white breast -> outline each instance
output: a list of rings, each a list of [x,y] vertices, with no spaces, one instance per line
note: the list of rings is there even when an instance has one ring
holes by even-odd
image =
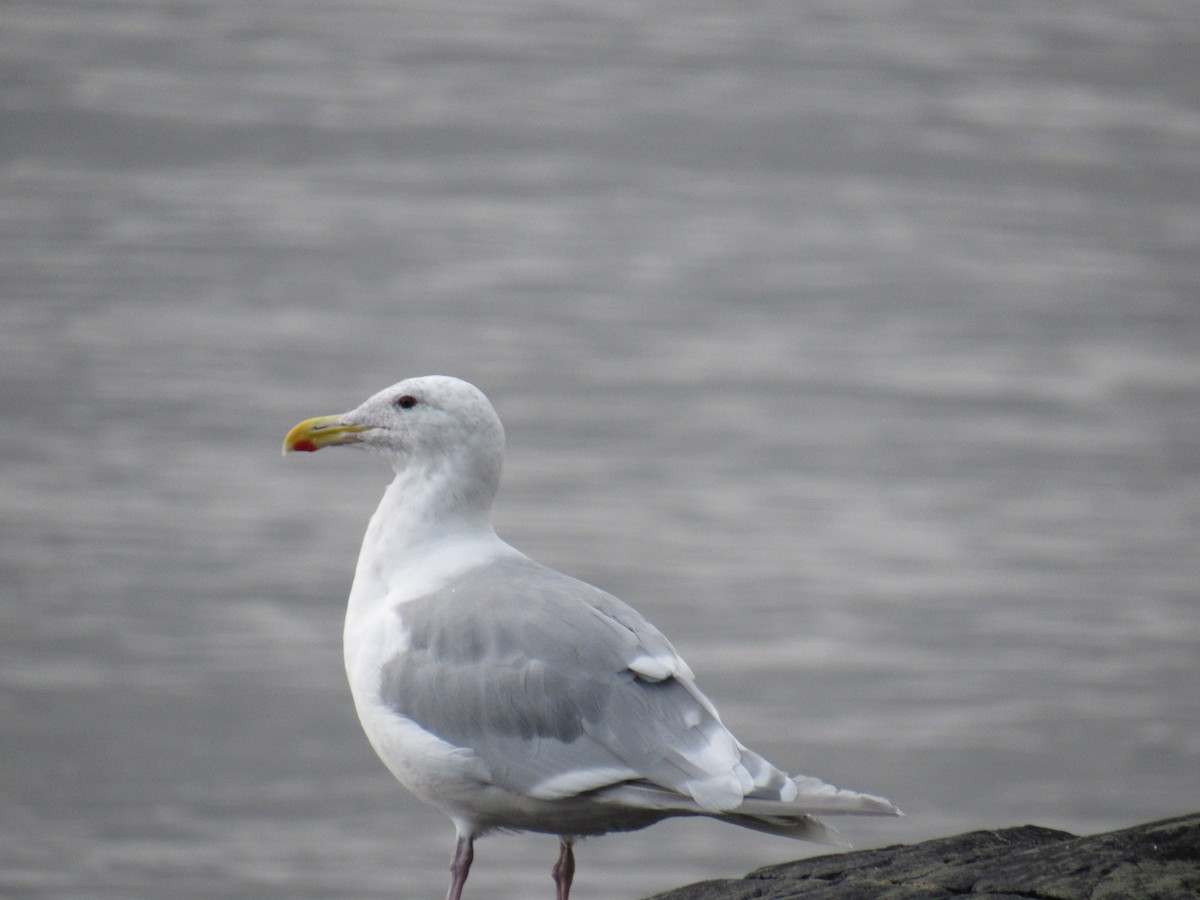
[[[409,636],[397,609],[408,602],[430,594],[465,572],[506,555],[521,555],[491,533],[447,542],[411,555],[372,556],[365,542],[348,603],[343,636],[345,668],[361,725],[380,759],[406,788],[454,816],[460,800],[476,797],[488,774],[471,751],[449,744],[385,705],[380,698],[381,668],[409,647]]]

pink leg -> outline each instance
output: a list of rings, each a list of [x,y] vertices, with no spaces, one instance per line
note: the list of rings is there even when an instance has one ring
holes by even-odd
[[[473,840],[469,837],[458,837],[455,850],[450,867],[452,877],[446,900],[461,900],[461,895],[473,858]]]
[[[569,895],[575,871],[575,863],[571,839],[560,837],[560,855],[552,870],[553,877],[556,885],[556,900],[569,900]]]

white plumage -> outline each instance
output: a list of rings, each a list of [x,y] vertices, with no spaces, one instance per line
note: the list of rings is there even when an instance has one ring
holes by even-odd
[[[504,447],[503,427],[484,394],[454,377],[428,376],[399,382],[346,414],[307,420],[288,433],[283,451],[309,451],[335,445],[355,445],[387,456],[397,474],[367,527],[348,604],[344,635],[345,667],[362,725],[378,756],[409,790],[445,811],[458,831],[448,898],[458,900],[473,857],[473,840],[496,827],[558,834],[561,852],[554,870],[558,900],[567,900],[574,868],[572,841],[578,836],[640,828],[672,815],[705,815],[765,832],[826,842],[837,839],[812,813],[900,814],[894,805],[880,797],[843,790],[807,776],[791,777],[742,745],[722,724],[712,703],[696,688],[691,670],[661,633],[629,606],[601,590],[539,565],[498,538],[489,515],[499,483]]]

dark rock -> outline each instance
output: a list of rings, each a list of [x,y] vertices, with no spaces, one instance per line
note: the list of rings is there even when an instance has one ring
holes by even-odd
[[[822,856],[755,870],[744,878],[703,882],[660,894],[649,900],[869,900],[921,900],[968,896],[1002,900],[1195,900],[1200,897],[1200,813],[1085,837],[1034,826],[975,832],[916,844]]]

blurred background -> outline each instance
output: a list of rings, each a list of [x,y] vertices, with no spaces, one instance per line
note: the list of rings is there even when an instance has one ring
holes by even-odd
[[[489,393],[509,429],[509,458],[497,515],[501,534],[537,559],[615,592],[665,629],[741,739],[787,768],[895,799],[909,818],[837,822],[858,847],[1028,822],[1088,833],[1197,809],[1200,759],[1200,24],[1189,4],[1127,0],[983,3],[414,2],[257,0],[15,0],[3,4],[0,58],[0,448],[0,894],[15,898],[342,898],[442,896],[453,838],[450,822],[396,785],[361,736],[341,670],[340,619],[362,530],[390,474],[380,461],[345,451],[280,459],[282,434],[300,418],[345,410],[404,376],[438,372],[466,377]],[[579,847],[579,898],[617,900],[792,858],[814,848],[711,823],[676,821]],[[497,836],[480,844],[468,894],[496,898],[549,896],[554,838]]]

